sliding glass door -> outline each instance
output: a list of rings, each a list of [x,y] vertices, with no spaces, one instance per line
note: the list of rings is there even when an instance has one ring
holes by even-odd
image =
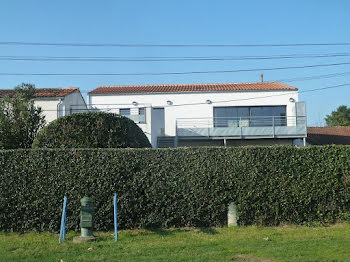
[[[242,106],[238,107],[214,107],[214,127],[230,127],[253,126],[286,126],[286,106]]]

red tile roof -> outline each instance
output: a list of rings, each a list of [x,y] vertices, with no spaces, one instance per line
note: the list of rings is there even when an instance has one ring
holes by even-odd
[[[289,90],[294,91],[298,90],[297,88],[277,82],[260,82],[256,83],[220,83],[198,84],[180,84],[158,85],[132,85],[110,86],[101,86],[89,92],[89,95],[96,94],[115,94],[138,93],[171,93],[194,92],[202,92],[225,91],[249,91],[282,90]]]
[[[350,126],[338,126],[336,127],[308,127],[307,130],[307,141],[311,144],[317,145],[334,144],[350,145]]]
[[[80,89],[77,87],[69,87],[67,88],[36,88],[35,91],[35,97],[64,97]],[[12,89],[1,89],[0,92],[0,97],[6,96],[7,95],[11,96],[16,92]]]

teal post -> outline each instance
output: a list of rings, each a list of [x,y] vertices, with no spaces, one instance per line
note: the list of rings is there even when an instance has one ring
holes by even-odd
[[[83,238],[88,237],[92,237],[93,235],[93,211],[94,213],[93,204],[93,199],[89,197],[85,197],[81,199],[81,219],[80,223],[81,229],[81,237]]]

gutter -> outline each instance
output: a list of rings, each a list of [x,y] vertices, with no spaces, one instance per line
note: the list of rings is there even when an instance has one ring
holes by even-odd
[[[58,103],[57,106],[57,118],[61,117],[60,116],[60,107],[63,103],[63,99],[61,98],[60,98]]]

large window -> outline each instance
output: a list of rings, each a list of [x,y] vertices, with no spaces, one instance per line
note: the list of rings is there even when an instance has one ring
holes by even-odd
[[[214,127],[229,127],[252,126],[286,126],[286,106],[251,106],[249,107],[214,107]]]

